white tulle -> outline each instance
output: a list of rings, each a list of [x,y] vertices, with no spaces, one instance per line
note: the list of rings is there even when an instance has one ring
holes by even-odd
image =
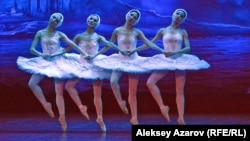
[[[96,61],[94,61],[94,65],[95,65],[101,68],[110,70],[115,71],[125,72],[130,73],[147,73],[149,72],[148,69],[142,68],[140,64],[147,59],[146,58],[146,57],[137,56],[132,58],[131,57],[127,57],[116,53],[111,55],[106,58],[100,59]]]
[[[97,61],[101,59],[107,58],[107,56],[105,55],[99,55],[92,60],[86,61],[88,60],[80,60],[80,55],[78,54],[71,53],[67,53],[66,55],[65,53],[66,60],[65,65],[66,65],[71,68],[70,72],[74,74],[77,78],[92,79],[109,79],[111,75],[111,71],[109,70],[103,69],[98,67],[94,65],[93,66],[93,62]]]
[[[95,60],[101,59],[106,57],[102,55],[97,56],[94,60],[84,63],[83,64],[80,60],[80,56],[79,54],[71,53],[66,53],[66,54],[59,56],[46,60],[41,57],[27,58],[20,56],[18,57],[17,61],[17,65],[19,69],[32,74],[38,74],[53,78],[66,79],[76,78],[93,79],[109,79],[111,74],[111,71],[106,70],[96,67],[91,63]]]
[[[74,74],[64,71],[66,70],[70,70],[66,64],[65,67],[63,61],[64,63],[65,59],[64,56],[60,56],[56,57],[46,60],[41,57],[27,58],[20,56],[17,59],[17,65],[19,69],[32,74],[37,74],[44,75],[51,78],[57,78],[66,79],[75,77]]]
[[[170,57],[164,57],[166,56],[162,54],[158,54],[151,57],[147,57],[147,59],[140,64],[142,68],[149,70],[149,71],[160,70],[195,70],[208,69],[210,66],[210,64],[204,60],[199,59],[197,56],[188,54],[177,55]]]

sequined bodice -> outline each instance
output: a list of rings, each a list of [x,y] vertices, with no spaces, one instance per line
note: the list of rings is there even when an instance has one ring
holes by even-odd
[[[98,34],[96,33],[90,34],[84,33],[82,36],[80,41],[78,45],[79,45],[80,48],[88,54],[90,55],[94,55],[98,53],[99,47],[98,38]],[[83,62],[87,62],[82,55],[81,53],[80,58],[80,60]]]
[[[126,31],[120,31],[118,35],[117,42],[119,47],[125,50],[130,50],[130,51],[136,48],[137,40],[136,36],[134,32],[135,31],[130,32]]]
[[[98,40],[98,36],[95,32],[93,35],[91,35],[84,37],[84,40],[81,40],[79,43],[79,47],[87,53],[91,55],[96,55],[94,54],[98,53],[99,45]]]
[[[52,54],[58,52],[60,49],[60,37],[58,32],[57,32],[52,36],[42,36],[41,39],[41,44],[43,53],[50,54]]]
[[[135,49],[137,44],[137,38],[135,32],[135,31],[130,32],[132,31],[121,30],[118,35],[117,39],[118,47],[124,50],[131,51]],[[138,56],[137,52],[129,56],[129,58],[136,58],[134,57]],[[120,52],[119,54],[122,56],[123,56]]]
[[[170,31],[166,32],[163,36],[163,41],[164,49],[167,51],[177,51],[181,49],[182,47],[182,41],[183,41],[181,33],[177,32],[173,32]]]

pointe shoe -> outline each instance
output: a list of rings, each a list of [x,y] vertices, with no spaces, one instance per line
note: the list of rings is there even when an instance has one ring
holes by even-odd
[[[177,121],[178,125],[186,125],[185,121],[183,120],[185,119],[178,118]]]
[[[87,118],[87,120],[90,120],[89,116],[87,112],[87,106],[83,105],[79,106],[79,107],[81,114]]]
[[[126,106],[126,101],[124,100],[120,103],[119,104],[119,105],[122,111],[127,115],[129,114],[128,110]]]
[[[63,115],[64,116],[60,116],[59,119],[58,119],[61,125],[62,131],[65,132],[67,131],[67,125],[65,116]]]
[[[47,103],[43,105],[43,106],[45,110],[49,115],[52,119],[53,118],[55,117],[53,112],[51,103],[47,102]]]
[[[138,125],[139,123],[137,119],[135,118],[131,118],[130,123],[133,125]]]
[[[102,132],[106,132],[106,126],[104,122],[103,123],[103,119],[99,118],[97,118],[96,121],[99,125],[102,131]]]
[[[164,107],[160,109],[162,114],[168,123],[169,122],[171,121],[169,115],[169,107],[168,106],[164,106]]]

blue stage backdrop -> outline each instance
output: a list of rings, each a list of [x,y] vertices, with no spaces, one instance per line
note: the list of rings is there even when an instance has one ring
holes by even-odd
[[[191,44],[191,54],[194,54],[210,63],[211,68],[204,70],[187,72],[187,76],[186,95],[204,95],[208,94],[221,95],[231,94],[241,96],[246,96],[250,94],[250,46],[250,0],[165,0],[0,0],[0,53],[1,57],[0,64],[0,78],[1,104],[6,103],[5,99],[14,100],[11,95],[25,95],[32,92],[28,88],[28,81],[31,75],[18,69],[16,65],[17,56],[34,57],[29,51],[35,32],[46,26],[50,15],[55,12],[61,12],[65,17],[63,25],[59,29],[68,35],[71,39],[78,33],[83,32],[86,26],[86,19],[89,14],[96,13],[100,15],[101,19],[101,23],[97,30],[98,33],[109,39],[114,28],[122,25],[125,20],[125,14],[131,9],[139,9],[142,15],[140,20],[136,27],[142,30],[150,40],[160,28],[168,26],[171,21],[171,15],[176,8],[182,8],[186,9],[188,13],[188,19],[180,26],[188,31]],[[174,93],[174,83],[173,74],[171,73],[158,85],[162,86],[162,91],[168,93]],[[42,83],[45,93],[54,93],[53,82],[49,79]],[[142,75],[140,81],[138,92],[148,93],[145,83],[147,79],[148,75]],[[91,83],[83,81],[83,84],[78,86],[80,91],[83,92],[92,89]],[[138,53],[143,56],[151,56],[157,53],[155,50],[149,49]],[[121,89],[127,90],[126,79],[123,79]],[[110,89],[109,81],[106,81],[103,88]],[[116,50],[109,50],[106,54],[111,54]],[[157,45],[162,46],[161,42]],[[6,108],[2,106],[1,109]]]

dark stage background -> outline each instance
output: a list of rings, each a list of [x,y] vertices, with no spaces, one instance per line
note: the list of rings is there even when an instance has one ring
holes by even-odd
[[[186,99],[186,114],[244,114],[249,115],[250,87],[250,57],[249,53],[250,35],[250,1],[244,0],[214,0],[204,1],[188,0],[184,1],[178,0],[171,1],[159,0],[136,1],[130,0],[57,0],[50,1],[34,0],[2,0],[0,3],[1,7],[0,12],[0,53],[1,57],[0,64],[0,115],[15,113],[25,114],[45,112],[38,101],[31,92],[27,85],[29,79],[31,75],[18,69],[16,65],[16,60],[18,56],[35,57],[29,53],[30,45],[36,31],[46,26],[51,13],[56,12],[60,12],[64,14],[65,18],[64,23],[59,29],[65,33],[72,39],[74,35],[85,30],[87,16],[92,13],[96,13],[100,15],[102,24],[98,27],[97,32],[109,39],[114,28],[123,24],[125,20],[125,15],[127,11],[133,8],[139,9],[142,14],[141,20],[136,27],[140,28],[150,40],[159,28],[168,26],[171,21],[171,14],[177,8],[183,8],[187,10],[188,14],[188,18],[182,27],[188,31],[192,49],[190,54],[194,54],[210,63],[211,68],[204,70],[187,72],[187,82],[185,91]],[[145,74],[141,75],[138,90],[138,110],[139,114],[159,112],[155,102],[152,98],[145,84],[149,75]],[[175,88],[174,75],[171,71],[168,76],[159,82],[165,102],[171,107],[171,113],[177,114],[175,103]],[[104,81],[103,94],[104,114],[121,114],[110,88],[109,81]],[[82,101],[89,106],[89,112],[95,114],[91,81],[82,80],[80,84],[77,86],[81,94]],[[53,105],[54,111],[56,111],[54,87],[52,78],[47,78],[40,83],[48,99]],[[79,112],[65,90],[66,112]],[[128,93],[126,74],[121,80],[121,86],[123,97],[127,99]],[[138,53],[143,56],[152,56],[158,52],[150,49]],[[116,51],[110,49],[106,54],[108,55]],[[160,42],[157,45],[162,46]]]

